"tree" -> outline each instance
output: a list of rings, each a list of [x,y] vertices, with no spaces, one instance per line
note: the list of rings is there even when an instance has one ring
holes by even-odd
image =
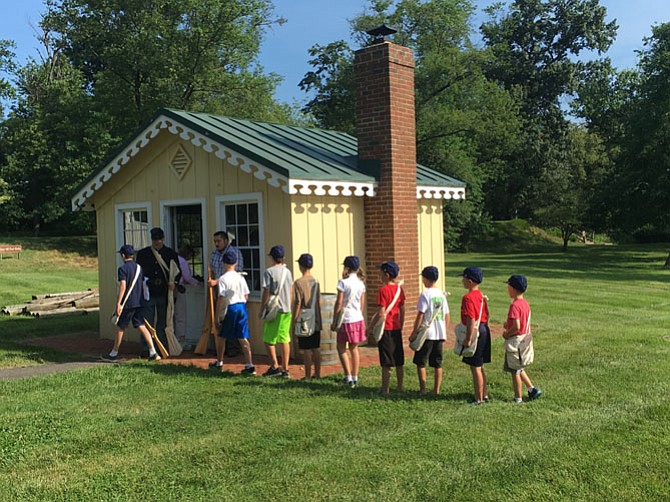
[[[497,207],[503,210],[495,215],[501,218],[514,216],[531,217],[543,184],[547,179],[547,171],[554,168],[557,172],[549,175],[550,180],[559,178],[570,167],[562,164],[569,161],[565,153],[570,146],[569,125],[564,107],[579,87],[588,70],[600,64],[599,60],[585,62],[577,58],[585,51],[605,52],[614,40],[617,27],[615,23],[605,21],[606,11],[597,0],[514,0],[506,10],[499,4],[489,9],[491,20],[483,24],[481,29],[486,45],[490,48],[492,57],[487,67],[487,75],[508,89],[520,94],[524,141],[515,161],[505,164],[513,169],[500,174],[500,183],[496,188]]]
[[[489,220],[483,188],[489,181],[495,179],[501,163],[505,163],[518,142],[518,104],[514,95],[485,77],[482,70],[488,58],[486,52],[475,49],[469,39],[471,29],[469,23],[473,8],[470,2],[461,0],[404,0],[395,3],[388,0],[370,1],[365,12],[351,21],[354,37],[362,46],[370,40],[364,31],[384,22],[399,28],[393,42],[413,48],[416,61],[415,79],[417,130],[417,153],[419,162],[442,169],[468,183],[467,200],[445,205],[445,238],[449,247],[467,247],[467,239],[482,232]],[[302,90],[315,93],[304,109],[313,115],[320,126],[355,133],[353,52],[347,43],[339,41],[323,46],[315,46],[310,50],[312,69],[301,82]]]
[[[2,176],[9,185],[11,198],[0,210],[3,227],[40,227],[44,224],[65,219],[72,230],[90,231],[92,226],[90,215],[72,214],[70,208],[71,192],[102,159],[104,154],[115,140],[108,132],[108,122],[96,112],[91,113],[93,97],[86,93],[82,74],[74,69],[58,50],[51,47],[48,33],[41,36],[43,58],[41,62],[31,61],[17,72],[17,86],[18,102],[3,125],[1,140],[5,150],[4,165],[0,166]]]
[[[87,91],[94,95],[96,108],[112,116],[115,135],[125,136],[159,108],[168,107],[261,119],[287,119],[287,109],[276,104],[272,96],[279,77],[263,74],[257,60],[264,28],[284,20],[272,18],[271,0],[137,0],[100,2],[92,0],[47,0],[48,10],[41,23],[45,30],[57,36],[55,44],[82,73]]]

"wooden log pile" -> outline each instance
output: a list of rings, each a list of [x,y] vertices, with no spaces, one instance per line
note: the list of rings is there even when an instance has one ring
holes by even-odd
[[[85,315],[91,312],[95,312],[99,311],[99,292],[98,288],[92,288],[85,291],[81,291],[62,293],[58,293],[39,295],[33,295],[31,301],[21,304],[4,306],[0,312],[4,315],[20,315],[44,318],[49,317],[59,317],[77,315]]]

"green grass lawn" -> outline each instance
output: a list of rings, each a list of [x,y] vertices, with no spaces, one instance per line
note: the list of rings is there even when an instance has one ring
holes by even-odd
[[[667,500],[670,495],[670,382],[670,342],[665,339],[670,319],[669,271],[660,269],[668,250],[660,246],[629,247],[579,246],[567,251],[518,254],[449,254],[447,272],[451,311],[456,318],[462,293],[457,273],[469,264],[484,268],[483,291],[489,295],[493,322],[503,322],[508,306],[504,281],[513,272],[529,276],[528,299],[533,309],[536,361],[528,373],[545,394],[540,400],[515,406],[509,376],[502,373],[502,342],[493,341],[493,363],[487,367],[492,403],[476,407],[464,403],[473,390],[468,369],[451,354],[447,356],[442,397],[418,399],[414,365],[407,363],[407,393],[382,399],[374,394],[381,381],[378,367],[362,371],[362,386],[354,390],[337,386],[335,376],[316,383],[221,376],[196,369],[144,363],[109,365],[49,377],[0,382],[0,493],[5,500],[509,500]]]
[[[0,295],[0,306],[24,303],[32,299],[32,295],[84,290],[98,286],[97,258],[95,252],[95,237],[22,237],[20,238],[0,238],[0,244],[22,244],[23,250],[19,258],[15,255],[6,255],[0,262],[0,276],[2,280],[2,291]],[[58,362],[72,359],[74,355],[39,347],[30,347],[19,344],[22,340],[98,329],[98,314],[66,318],[48,318],[42,319],[20,316],[0,316],[0,367],[36,365],[46,362]]]

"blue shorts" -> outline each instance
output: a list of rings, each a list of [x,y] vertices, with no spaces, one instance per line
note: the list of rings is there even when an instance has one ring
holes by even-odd
[[[117,323],[117,327],[123,330],[127,328],[132,320],[133,327],[137,328],[141,326],[145,325],[144,310],[142,307],[137,307],[133,308],[124,308],[122,311]]]
[[[228,306],[226,314],[220,326],[218,336],[227,339],[249,339],[249,333],[248,316],[245,303],[237,303]]]

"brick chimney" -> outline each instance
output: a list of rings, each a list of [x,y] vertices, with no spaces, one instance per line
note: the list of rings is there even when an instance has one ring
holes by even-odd
[[[385,40],[379,40],[355,53],[354,65],[356,82],[356,119],[359,161],[377,161],[380,169],[378,187],[375,197],[365,197],[365,219],[368,315],[377,309],[377,292],[381,283],[376,266],[387,260],[396,261],[400,267],[400,276],[405,282],[404,287],[407,298],[407,312],[405,326],[408,330],[413,320],[412,311],[419,296],[419,272],[416,182],[416,153],[414,87],[414,71],[415,65],[412,50]]]

